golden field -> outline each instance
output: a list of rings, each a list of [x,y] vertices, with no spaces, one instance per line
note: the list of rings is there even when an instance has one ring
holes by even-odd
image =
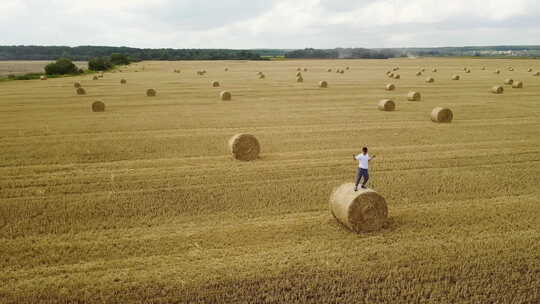
[[[453,59],[327,60],[248,62],[141,62],[93,82],[90,76],[0,83],[0,303],[540,303],[540,79],[526,69],[540,70],[540,64],[535,60]],[[357,165],[351,156],[366,145],[377,157],[370,166],[370,186],[387,199],[390,221],[388,228],[376,233],[354,235],[338,224],[328,212],[328,200],[334,186],[353,181]],[[227,140],[236,133],[250,133],[258,137],[262,148],[260,159],[252,162],[232,161],[227,148]],[[451,107],[455,116],[451,125],[430,122],[430,111],[436,106]],[[522,90],[505,85],[504,95],[489,93],[493,85],[502,85],[506,77],[525,82]],[[377,102],[390,97],[397,103],[395,112],[377,111]],[[105,113],[92,113],[91,103],[101,99],[106,105]],[[296,67],[308,68],[303,83],[295,83]],[[406,101],[409,90],[421,91],[423,101]],[[402,79],[389,79],[384,73],[397,65]],[[88,95],[77,96],[72,83],[80,80]],[[231,91],[232,101],[219,101],[221,90]],[[326,69],[351,67],[344,74],[328,73]],[[156,88],[157,97],[145,97],[147,88]],[[384,91],[386,83],[395,83],[396,91]],[[321,79],[329,82],[325,90],[316,85]],[[421,66],[427,68],[423,76],[414,76]],[[257,79],[257,71],[265,72],[267,79]],[[212,88],[213,79],[221,82],[221,88]],[[203,68],[209,72],[202,77],[195,72]],[[450,79],[455,73],[462,77],[458,82]],[[435,83],[424,82],[429,75]]]

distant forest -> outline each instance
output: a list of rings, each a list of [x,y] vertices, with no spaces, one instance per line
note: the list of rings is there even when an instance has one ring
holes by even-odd
[[[397,57],[413,57],[417,56],[428,57],[460,56],[481,57],[519,57],[540,58],[540,46],[497,46],[475,47],[447,47],[425,48],[383,48],[379,49],[353,48],[320,49],[308,48],[299,50],[269,49],[236,50],[228,49],[144,49],[124,47],[89,46],[70,47],[62,46],[0,46],[0,60],[55,60],[59,58],[68,58],[75,61],[86,61],[95,57],[106,57],[116,53],[127,55],[131,61],[150,60],[267,60],[271,58],[312,59],[383,59]]]

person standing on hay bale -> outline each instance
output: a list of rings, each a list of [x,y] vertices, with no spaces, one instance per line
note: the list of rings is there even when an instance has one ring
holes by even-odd
[[[361,186],[361,188],[365,189],[366,187],[366,183],[368,182],[369,178],[369,174],[368,170],[369,166],[369,161],[370,161],[375,158],[375,155],[372,157],[369,156],[367,147],[363,147],[362,149],[362,153],[357,155],[353,155],[353,158],[358,161],[359,161],[359,167],[357,173],[354,191],[358,191],[358,186],[360,183],[363,176],[364,180]]]

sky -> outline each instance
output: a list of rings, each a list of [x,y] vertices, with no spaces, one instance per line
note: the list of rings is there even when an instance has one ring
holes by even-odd
[[[0,0],[0,45],[65,45],[69,46],[88,45],[125,46],[144,48],[227,48],[238,49],[271,48],[293,49],[306,48],[364,47],[369,48],[504,45],[540,45],[540,0],[328,0],[79,0]]]

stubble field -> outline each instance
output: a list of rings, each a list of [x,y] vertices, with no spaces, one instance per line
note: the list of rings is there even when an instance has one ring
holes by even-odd
[[[141,62],[95,81],[90,76],[0,83],[0,303],[540,303],[540,79],[526,69],[540,70],[540,64],[533,60],[440,59],[395,59],[391,60],[232,62]],[[354,179],[357,165],[351,156],[366,145],[377,158],[370,166],[370,186],[387,199],[391,223],[381,232],[355,235],[336,223],[327,208],[332,188]],[[227,149],[227,140],[236,133],[250,133],[258,137],[262,147],[261,158],[253,162],[232,161]],[[430,122],[430,112],[436,106],[450,107],[455,115],[451,125]],[[489,93],[491,86],[502,85],[505,78],[524,81],[522,90],[506,86],[503,95]],[[391,97],[397,104],[394,112],[377,111],[378,100]],[[91,103],[101,99],[106,105],[105,113],[92,113]],[[409,90],[422,92],[422,102],[406,101]],[[402,79],[389,79],[384,73],[397,65]],[[72,83],[80,80],[88,95],[77,96]],[[296,67],[309,68],[303,73],[304,83],[295,83]],[[219,101],[220,90],[230,90],[232,101]],[[326,68],[347,68],[344,74],[328,73]],[[157,97],[145,97],[147,88],[156,88]],[[396,84],[396,91],[383,90],[387,82]],[[329,81],[326,90],[316,86],[320,80]],[[423,76],[414,76],[421,66],[427,68]],[[213,79],[221,82],[221,88],[211,88]],[[265,72],[267,79],[257,79],[257,71]],[[461,74],[461,81],[451,81],[453,74]],[[195,73],[203,68],[209,72],[202,77]],[[435,83],[425,83],[427,76],[435,77]]]

